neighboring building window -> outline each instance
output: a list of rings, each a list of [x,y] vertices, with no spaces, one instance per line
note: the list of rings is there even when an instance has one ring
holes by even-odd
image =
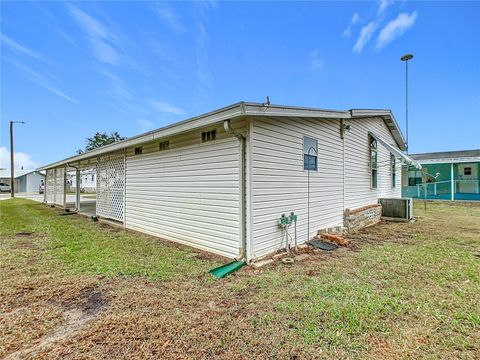
[[[165,141],[163,141],[159,143],[159,150],[161,151],[170,149],[169,148],[169,140]]]
[[[391,155],[391,174],[392,184],[392,188],[395,188],[396,186],[396,159],[394,155]]]
[[[370,160],[371,184],[371,188],[376,189],[377,187],[378,170],[377,169],[378,160],[377,145],[377,141],[371,136],[369,136],[370,150]]]
[[[310,170],[317,171],[318,160],[318,155],[317,151],[318,145],[317,140],[312,138],[306,137],[304,137],[303,151],[304,155],[304,170]]]
[[[415,186],[419,184],[422,184],[422,179],[421,172],[416,170],[415,168],[411,167],[408,172],[408,186]]]
[[[143,150],[143,148],[141,147],[136,147],[135,150],[135,155],[141,155]]]
[[[464,175],[471,175],[472,173],[472,168],[470,167],[465,167],[464,170]]]
[[[205,131],[207,132],[202,132],[202,142],[204,142],[211,141],[216,139],[216,130],[214,129],[215,130]]]
[[[91,178],[92,183],[94,180],[94,176],[92,173]]]

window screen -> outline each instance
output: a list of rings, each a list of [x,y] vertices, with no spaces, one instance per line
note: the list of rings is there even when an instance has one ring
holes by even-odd
[[[376,139],[371,136],[369,136],[370,150],[370,160],[371,182],[371,188],[376,189],[377,187],[378,170],[377,169],[378,162],[377,143]]]
[[[396,159],[394,155],[391,155],[391,174],[392,184],[392,188],[395,188],[396,186]]]
[[[317,163],[318,156],[317,152],[318,146],[317,140],[312,138],[306,137],[304,137],[304,146],[303,150],[304,156],[304,170],[310,170],[317,171],[317,169],[318,161]]]

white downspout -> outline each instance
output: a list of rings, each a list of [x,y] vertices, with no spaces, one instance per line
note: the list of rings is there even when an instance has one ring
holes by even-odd
[[[240,209],[240,239],[241,243],[239,249],[239,255],[235,259],[239,261],[243,261],[246,260],[246,192],[245,159],[246,137],[231,127],[230,120],[224,120],[224,128],[227,133],[237,138],[239,142],[240,146],[240,151],[241,155],[239,161],[239,173]]]
[[[454,201],[455,186],[454,173],[454,165],[452,161],[451,166],[451,200]]]

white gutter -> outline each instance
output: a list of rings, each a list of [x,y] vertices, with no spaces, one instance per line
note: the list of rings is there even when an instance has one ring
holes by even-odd
[[[90,151],[77,155],[40,167],[39,170],[43,170],[63,166],[68,163],[77,163],[81,161],[94,158],[99,155],[115,151],[119,151],[129,147],[175,135],[224,121],[233,119],[244,116],[255,116],[297,118],[351,119],[360,118],[378,117],[382,118],[394,137],[400,149],[404,150],[405,146],[404,139],[390,110],[369,110],[355,109],[347,111],[338,111],[313,108],[289,106],[277,105],[268,105],[257,103],[240,102],[214,111],[179,122],[142,134]]]
[[[243,115],[242,110],[241,103],[227,107],[199,116],[169,125],[165,127],[142,134],[108,145],[86,152],[82,154],[73,156],[57,162],[49,164],[39,168],[38,170],[43,170],[64,165],[67,163],[72,163],[94,157],[106,153],[114,151],[122,150],[128,147],[147,142],[182,133],[201,127],[207,126],[221,121],[238,117]]]
[[[405,164],[413,166],[420,171],[423,167],[416,161],[396,148],[380,137],[371,132],[368,133],[384,146],[396,157],[402,160]]]

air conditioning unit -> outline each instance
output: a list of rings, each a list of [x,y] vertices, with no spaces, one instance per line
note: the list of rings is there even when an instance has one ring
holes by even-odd
[[[379,202],[382,206],[382,216],[384,217],[396,219],[404,219],[409,220],[413,219],[413,198],[380,198]]]

